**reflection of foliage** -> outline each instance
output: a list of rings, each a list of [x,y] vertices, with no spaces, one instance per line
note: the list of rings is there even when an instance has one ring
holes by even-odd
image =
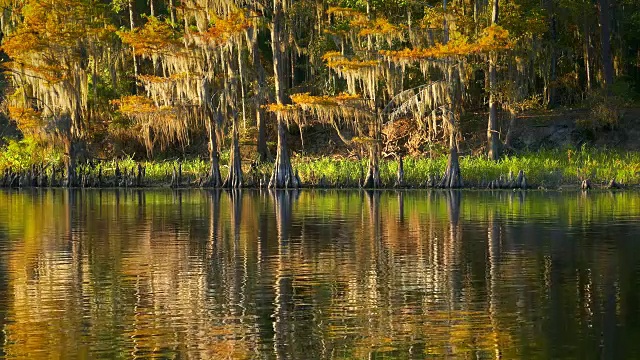
[[[633,252],[617,250],[598,233],[575,256],[540,245],[539,241],[553,241],[559,230],[542,225],[537,233],[524,232],[530,224],[555,222],[571,236],[587,232],[594,223],[610,222],[613,217],[630,218],[640,216],[640,197],[631,193],[601,193],[578,197],[570,194],[465,192],[458,211],[465,226],[452,226],[452,195],[436,192],[405,193],[385,192],[363,198],[359,192],[304,192],[292,203],[254,196],[228,197],[200,192],[148,192],[84,191],[81,198],[96,215],[88,217],[79,211],[79,193],[48,191],[36,195],[24,192],[0,192],[0,227],[8,233],[10,251],[0,254],[7,267],[8,299],[5,352],[12,357],[61,354],[109,349],[108,358],[125,352],[160,357],[252,358],[257,354],[266,358],[274,352],[273,313],[277,310],[281,323],[278,348],[296,358],[317,357],[326,353],[345,358],[402,357],[410,350],[417,356],[490,357],[497,351],[505,358],[517,357],[525,349],[544,348],[548,334],[535,325],[552,305],[562,310],[554,321],[573,329],[581,321],[592,322],[584,307],[598,314],[603,304],[590,298],[604,287],[603,273],[615,255],[632,262]],[[486,223],[500,226],[502,252],[497,263],[486,257]],[[273,205],[293,217],[279,227],[272,215]],[[558,271],[576,281],[548,282],[549,274]],[[287,244],[274,241],[293,222]],[[545,295],[562,290],[558,304]],[[628,296],[629,287],[620,282],[620,296]],[[621,311],[628,311],[633,304],[620,301]],[[274,284],[283,277],[287,285],[278,290]],[[554,262],[557,256],[564,261],[561,267]],[[78,245],[69,247],[67,236]],[[94,348],[77,347],[90,342]],[[53,349],[42,344],[58,344]]]

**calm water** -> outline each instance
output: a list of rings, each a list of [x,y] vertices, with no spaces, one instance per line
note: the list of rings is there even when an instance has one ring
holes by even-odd
[[[439,357],[460,358],[640,358],[640,193],[390,192],[248,192],[239,193],[194,191],[40,191],[0,192],[0,358],[177,358],[232,359],[411,358]]]

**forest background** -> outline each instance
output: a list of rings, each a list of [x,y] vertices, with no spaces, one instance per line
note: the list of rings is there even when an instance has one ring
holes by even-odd
[[[556,186],[589,182],[619,185],[640,185],[640,113],[638,105],[640,78],[640,4],[635,0],[444,0],[440,1],[322,0],[0,0],[2,99],[0,167],[3,186],[127,186],[160,184],[237,187],[247,186],[298,187],[303,185],[349,187],[499,187]]]

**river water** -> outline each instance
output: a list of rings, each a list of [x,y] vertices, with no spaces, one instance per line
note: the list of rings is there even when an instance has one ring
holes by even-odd
[[[26,190],[0,193],[0,359],[78,358],[332,359],[513,358],[640,358],[640,194],[632,192],[460,192],[438,191],[379,192],[345,191],[256,192],[93,190]]]

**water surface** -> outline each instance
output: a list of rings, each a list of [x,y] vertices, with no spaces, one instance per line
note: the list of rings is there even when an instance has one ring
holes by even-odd
[[[629,192],[564,193],[552,192],[365,192],[351,191],[254,192],[95,190],[26,190],[0,193],[0,358],[216,358],[298,359],[433,358],[639,358],[640,354],[640,194]]]

